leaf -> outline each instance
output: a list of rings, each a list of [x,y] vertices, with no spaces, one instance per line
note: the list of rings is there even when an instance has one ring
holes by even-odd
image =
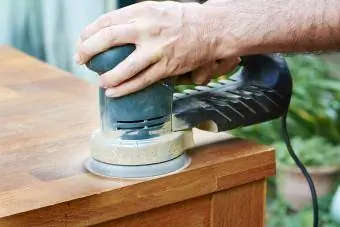
[[[316,79],[318,80],[314,80],[307,82],[311,85],[315,86],[319,88],[325,89],[329,89],[338,92],[340,92],[340,81],[339,81],[335,79],[329,80],[331,79]]]
[[[299,214],[300,224],[299,226],[304,227],[308,227],[313,226],[313,214],[312,210],[308,209],[308,210],[303,211]]]

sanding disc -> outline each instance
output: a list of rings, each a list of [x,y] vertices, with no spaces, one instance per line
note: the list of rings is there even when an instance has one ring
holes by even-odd
[[[175,173],[184,169],[190,164],[190,159],[185,152],[183,154],[171,160],[159,163],[154,164],[142,165],[116,165],[104,163],[96,160],[92,157],[86,160],[85,165],[88,171],[92,173],[103,177],[118,178],[140,179],[141,178],[156,178]]]

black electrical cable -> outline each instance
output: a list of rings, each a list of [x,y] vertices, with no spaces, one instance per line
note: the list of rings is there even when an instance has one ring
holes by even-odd
[[[298,166],[305,177],[308,183],[311,192],[313,208],[313,216],[314,218],[313,223],[313,227],[318,227],[319,217],[319,212],[318,201],[315,187],[312,179],[305,167],[301,162],[295,153],[291,145],[289,136],[287,128],[287,122],[286,120],[287,116],[287,112],[281,119],[281,125],[282,135],[285,143],[287,147],[289,153],[295,162],[296,165]]]

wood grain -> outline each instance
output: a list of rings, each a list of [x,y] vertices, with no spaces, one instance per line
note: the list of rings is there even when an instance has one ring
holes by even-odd
[[[265,205],[266,180],[259,180],[232,188],[229,190],[224,190],[169,205],[117,219],[97,225],[95,227],[147,227],[151,226],[156,227],[172,227],[176,226],[195,227],[264,227]]]
[[[247,184],[227,190],[221,191],[214,194],[212,200],[212,217],[214,226],[223,227],[231,226],[244,227],[264,227],[265,207],[265,199],[266,185],[265,180],[260,180],[252,183]]]
[[[9,47],[0,47],[0,90],[3,96],[0,100],[0,163],[1,170],[0,191],[0,226],[80,226],[96,224],[207,195],[261,179],[275,174],[275,160],[273,148],[238,139],[222,140],[213,144],[200,146],[188,151],[192,161],[191,166],[179,173],[162,178],[149,180],[115,180],[97,177],[87,172],[83,166],[84,161],[89,155],[89,139],[93,130],[97,128],[99,121],[97,94],[97,88],[73,76]]]
[[[211,203],[211,194],[191,199],[161,207],[157,209],[154,209],[118,219],[97,225],[95,227],[150,227],[148,226],[157,227],[175,227],[179,226],[192,227],[207,227],[210,225]]]

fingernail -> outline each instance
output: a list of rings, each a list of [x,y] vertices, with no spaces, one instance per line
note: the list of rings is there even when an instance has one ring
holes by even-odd
[[[115,97],[116,96],[116,92],[115,89],[109,88],[111,89],[107,89],[105,93],[107,95],[105,96],[111,97]]]
[[[78,64],[82,64],[81,58],[79,54],[75,54],[73,57],[73,58]]]
[[[233,62],[232,64],[235,65],[239,65],[237,64],[241,63],[242,59],[241,61],[241,58],[236,58]]]

